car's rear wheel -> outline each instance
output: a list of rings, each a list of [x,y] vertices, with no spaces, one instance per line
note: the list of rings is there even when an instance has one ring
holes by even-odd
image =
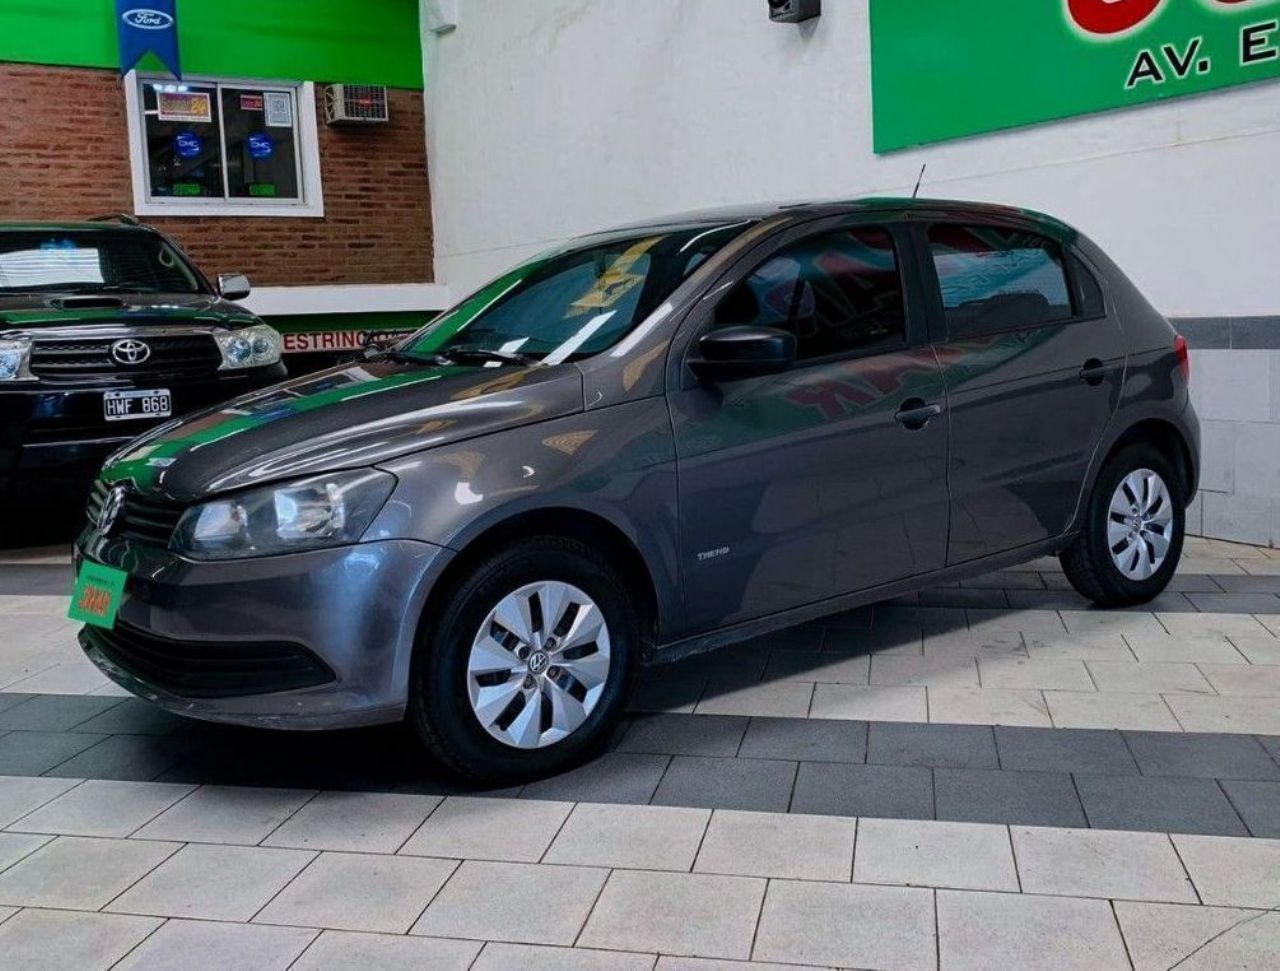
[[[640,615],[620,576],[601,553],[575,540],[557,537],[526,539],[479,561],[449,594],[438,621],[423,624],[411,674],[409,719],[435,758],[456,773],[476,782],[506,784],[559,771],[593,755],[622,711],[637,649]]]
[[[1101,470],[1085,513],[1082,534],[1060,557],[1065,574],[1077,591],[1100,606],[1117,607],[1147,602],[1164,590],[1176,570],[1182,549],[1185,525],[1185,501],[1177,472],[1170,460],[1152,444],[1140,443],[1126,447],[1110,458]]]

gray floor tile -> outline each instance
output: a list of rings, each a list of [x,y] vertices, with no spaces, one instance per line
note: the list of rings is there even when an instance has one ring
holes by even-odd
[[[289,971],[350,971],[357,968],[375,968],[381,971],[468,971],[483,945],[477,941],[450,940],[325,930],[291,967]]]
[[[314,853],[302,850],[193,844],[183,848],[112,902],[109,908],[112,912],[246,922],[292,880],[315,857]],[[129,840],[120,842],[128,846],[139,841]]]
[[[1027,728],[1002,726],[995,729],[1001,767],[1007,770],[1022,770],[1056,772],[1089,772],[1114,775],[1137,774],[1137,766],[1129,752],[1120,733],[1108,730]]]
[[[111,735],[48,771],[50,775],[69,777],[137,781],[153,780],[179,761],[199,743],[195,738],[179,736]]]
[[[0,712],[0,729],[7,730],[40,731],[51,732],[66,731],[121,703],[122,699],[118,697],[83,695],[33,695],[25,702]]]
[[[1006,608],[1011,605],[1012,597],[1007,597],[1004,589],[997,588],[963,587],[943,587],[920,591],[919,603],[924,606],[988,608]],[[1010,591],[1015,594],[1021,591]]]
[[[1124,777],[1077,774],[1074,779],[1090,825],[1097,828],[1154,832],[1179,832],[1244,836],[1247,832],[1238,815],[1215,781],[1208,779],[1161,777]]]
[[[640,869],[656,869],[686,871],[692,867],[702,841],[711,813],[707,809],[641,805],[629,806],[578,804],[574,809],[543,858],[548,863]]]
[[[1278,763],[1280,763],[1280,736],[1276,735],[1261,735],[1256,737]]]
[[[33,853],[54,838],[44,834],[13,832],[0,832],[0,872]],[[4,915],[0,913],[0,920]]]
[[[1212,577],[1217,586],[1227,593],[1253,593],[1280,594],[1280,575],[1223,575]]]
[[[797,764],[790,761],[751,759],[721,759],[690,757],[675,757],[653,796],[653,804],[664,805],[785,812],[789,802]]]
[[[25,702],[31,700],[31,695],[26,693],[10,692],[11,693],[0,692],[0,713],[1,713],[17,705]]]
[[[128,698],[122,700],[119,704],[75,726],[75,730],[117,734],[142,735],[160,735],[184,731],[194,731],[202,727],[202,723],[180,717],[140,699]]]
[[[6,826],[59,796],[77,784],[77,780],[26,777],[18,776],[0,776],[0,828]]]
[[[767,881],[746,877],[616,870],[612,873],[577,943],[587,947],[744,960],[751,955],[752,939]]]
[[[156,867],[178,848],[176,844],[130,840],[71,837],[58,837],[0,874],[0,904],[19,906],[88,910],[97,910]]]
[[[822,719],[752,718],[739,751],[741,757],[802,761],[863,763],[866,758],[868,726],[866,722]]]
[[[670,761],[669,756],[627,753],[608,753],[585,765],[556,776],[529,784],[520,791],[521,798],[529,798],[583,802],[643,804],[650,801]]]
[[[1273,593],[1192,593],[1186,595],[1198,609],[1205,612],[1273,615],[1280,614],[1280,596]]]
[[[276,927],[177,919],[168,921],[113,967],[113,971],[151,971],[188,968],[195,963],[204,968],[231,969],[286,969],[318,935],[316,930],[304,927]]]
[[[862,968],[931,969],[936,966],[935,916],[932,891],[918,888],[865,886],[824,883],[774,881],[770,885],[761,916],[753,957],[761,961],[789,962]]]
[[[1254,736],[1230,734],[1149,732],[1124,732],[1125,737],[1143,775],[1158,775],[1234,779],[1280,780],[1280,768]]]
[[[1267,838],[1280,838],[1280,782],[1224,780],[1221,785],[1253,836]]]
[[[1010,831],[1023,892],[1033,894],[1192,903],[1198,903],[1194,889],[1168,835],[1148,832],[1128,832],[1094,829],[1033,827],[1013,826]]]
[[[1213,907],[1119,901],[1114,906],[1135,971],[1216,971],[1223,968],[1263,968],[1275,963],[1275,955],[1280,952],[1280,913],[1262,917],[1245,910]]]
[[[941,966],[958,971],[985,971],[992,968],[1007,969],[1052,968],[1056,971],[1116,971],[1129,968],[1126,951],[1107,900],[1084,900],[1003,893],[979,893],[941,890],[936,896]]]
[[[749,720],[745,717],[709,715],[656,714],[635,717],[615,750],[622,752],[674,755],[735,756]]]
[[[655,960],[652,955],[617,951],[499,943],[488,943],[471,971],[651,971]]]
[[[998,768],[996,747],[991,726],[939,724],[885,723],[877,722],[870,725],[867,762],[873,764],[902,765],[959,768]]]
[[[1204,904],[1267,909],[1276,909],[1280,877],[1280,842],[1248,838],[1227,838],[1214,836],[1175,834],[1171,838]]]
[[[1065,773],[1044,772],[937,769],[934,774],[937,819],[946,820],[1049,826],[1084,826],[1086,820],[1070,776]]]
[[[1019,891],[1019,886],[1008,830],[1005,826],[971,823],[875,819],[863,819],[858,821],[857,852],[853,875],[854,882],[961,889]]]
[[[138,832],[138,837],[189,842],[224,843],[250,845],[260,842],[313,796],[313,792],[303,790],[243,787],[204,786],[163,813]]]
[[[400,848],[442,800],[435,796],[391,793],[324,791],[297,812],[263,841],[263,845],[335,851],[391,853]]]
[[[542,857],[569,815],[572,804],[565,802],[481,798],[452,795],[440,805],[398,852],[410,855],[522,862],[536,862]]]
[[[458,863],[452,860],[371,854],[327,853],[321,854],[253,919],[262,923],[402,934],[407,932],[454,871]]]
[[[105,735],[85,733],[23,731],[12,731],[0,737],[0,775],[27,776],[38,776],[106,738]]]
[[[776,878],[846,882],[850,879],[857,821],[851,818],[798,814],[762,813],[717,810],[712,818],[697,856],[695,872]]]
[[[160,921],[153,918],[49,910],[27,909],[0,924],[0,953],[8,967],[28,969],[72,969],[79,971],[92,971],[109,968],[159,926]]]
[[[933,793],[931,769],[920,767],[802,763],[797,777],[791,812],[830,815],[917,819],[933,818]]]
[[[15,831],[38,832],[83,836],[126,837],[189,793],[193,787],[184,785],[126,782],[89,779],[11,825]]]
[[[426,910],[413,929],[414,934],[512,942],[569,945],[575,941],[610,871],[594,868],[472,861],[465,861]]]

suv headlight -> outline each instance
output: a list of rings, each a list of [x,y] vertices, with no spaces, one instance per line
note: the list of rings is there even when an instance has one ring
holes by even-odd
[[[265,366],[277,363],[281,358],[283,343],[281,335],[273,328],[264,324],[214,334],[223,359],[220,370],[240,369]]]
[[[28,337],[11,337],[9,338],[0,338],[0,381],[34,380],[28,368],[32,340]]]
[[[170,548],[194,559],[238,559],[357,543],[389,497],[397,481],[390,473],[367,469],[333,473],[251,490],[192,507],[181,517]]]

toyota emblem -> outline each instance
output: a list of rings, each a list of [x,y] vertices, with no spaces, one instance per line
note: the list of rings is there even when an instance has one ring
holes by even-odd
[[[129,338],[114,341],[110,348],[111,357],[118,363],[128,365],[137,365],[145,362],[151,356],[151,350],[148,344],[140,340]]]
[[[116,525],[124,506],[125,492],[123,486],[116,486],[108,492],[98,513],[97,524],[100,533],[105,536],[109,536]]]

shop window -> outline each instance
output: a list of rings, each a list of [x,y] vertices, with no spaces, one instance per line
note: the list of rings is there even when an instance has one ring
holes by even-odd
[[[270,83],[187,79],[183,82],[134,75],[127,86],[136,211],[141,214],[323,216],[313,88],[310,84]]]

